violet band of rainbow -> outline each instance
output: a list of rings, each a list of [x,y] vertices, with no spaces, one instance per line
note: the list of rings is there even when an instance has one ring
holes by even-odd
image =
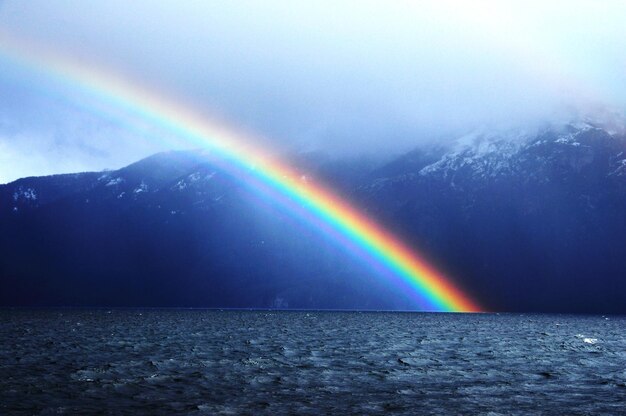
[[[254,137],[201,115],[152,91],[127,82],[107,72],[77,63],[59,54],[55,54],[0,32],[0,59],[38,71],[72,88],[80,90],[116,109],[192,145],[208,149],[212,160],[220,160],[220,167],[250,188],[262,193],[304,222],[310,225],[336,244],[351,253],[391,284],[401,288],[421,310],[481,312],[479,305],[405,244],[332,191],[320,185],[303,180],[298,173],[263,149],[253,146]]]

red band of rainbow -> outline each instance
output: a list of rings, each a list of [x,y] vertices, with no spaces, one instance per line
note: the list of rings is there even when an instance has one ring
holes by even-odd
[[[481,311],[477,304],[391,234],[328,189],[300,178],[291,168],[272,157],[264,150],[253,146],[251,136],[238,133],[235,129],[210,121],[179,105],[169,102],[158,95],[110,75],[33,46],[0,33],[0,58],[15,65],[22,65],[88,94],[117,109],[184,141],[210,150],[212,159],[219,158],[223,167],[239,179],[278,202],[282,206],[364,261],[384,278],[402,287],[421,309],[439,311]]]

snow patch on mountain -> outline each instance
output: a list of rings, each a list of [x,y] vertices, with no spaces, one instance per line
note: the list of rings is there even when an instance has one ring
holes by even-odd
[[[183,190],[187,188],[187,184],[185,180],[184,179],[179,181],[175,184],[175,188],[179,190]]]
[[[24,188],[20,186],[13,194],[13,199],[16,203],[19,200],[36,201],[37,199],[37,194],[33,188]]]
[[[626,159],[621,159],[616,162],[616,168],[611,172],[610,172],[609,176],[626,176]]]
[[[462,176],[467,179],[491,179],[506,175],[520,173],[515,170],[519,168],[520,157],[527,158],[532,158],[541,163],[545,147],[552,144],[560,146],[567,152],[567,148],[580,150],[570,154],[570,164],[574,164],[578,170],[593,160],[593,155],[588,141],[591,133],[610,135],[605,130],[585,120],[581,120],[556,126],[551,126],[533,130],[515,130],[499,132],[486,132],[478,131],[459,137],[453,144],[450,151],[445,154],[437,161],[421,169],[419,175],[425,177],[437,177],[450,181],[454,186],[454,180]]]
[[[174,185],[173,189],[177,190],[182,191],[195,184],[202,181],[207,182],[215,176],[216,172],[212,171],[204,175],[200,172],[195,172],[190,174],[186,177],[180,180]]]
[[[460,137],[453,146],[451,151],[444,155],[440,160],[421,169],[418,175],[425,176],[441,176],[445,178],[460,170],[473,176],[495,176],[500,173],[511,169],[510,159],[534,136],[530,133],[525,131],[519,131],[514,133],[500,134],[476,132]]]
[[[136,194],[147,192],[149,189],[148,185],[142,180],[140,184],[137,188],[135,188],[133,192]]]
[[[113,178],[109,180],[110,181],[106,183],[105,186],[109,187],[118,185],[124,182],[125,180],[121,177],[116,177],[118,178]]]

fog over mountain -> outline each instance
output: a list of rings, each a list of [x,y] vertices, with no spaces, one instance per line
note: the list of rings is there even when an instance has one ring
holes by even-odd
[[[626,106],[626,35],[623,23],[626,12],[624,2],[562,1],[395,2],[371,1],[312,1],[178,2],[169,4],[140,1],[77,2],[66,0],[20,2],[9,0],[0,3],[0,35],[23,39],[78,62],[110,72],[176,99],[176,104],[227,120],[233,127],[253,131],[265,144],[288,152],[319,150],[339,155],[371,154],[398,155],[425,141],[447,141],[479,129],[533,128],[547,123],[613,112],[623,113]],[[182,143],[173,147],[125,130],[110,119],[102,118],[71,84],[56,84],[47,77],[45,66],[25,71],[0,54],[0,184],[23,176],[121,167],[156,151],[187,147]]]
[[[0,306],[197,306],[212,307],[414,309],[404,293],[344,251],[271,201],[264,201],[221,169],[201,151],[159,153],[120,170],[22,179],[0,187],[0,277]],[[477,132],[457,138],[444,146],[424,144],[383,164],[364,158],[338,157],[317,152],[285,155],[295,169],[311,180],[327,184],[408,243],[489,311],[626,313],[626,244],[626,136],[582,120],[535,131]]]

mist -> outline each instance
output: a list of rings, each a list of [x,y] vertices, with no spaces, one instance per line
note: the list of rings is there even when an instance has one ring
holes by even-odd
[[[227,120],[233,126],[254,132],[274,147],[288,151],[321,150],[337,155],[397,153],[426,142],[448,140],[475,129],[526,126],[608,109],[622,113],[626,104],[626,6],[623,2],[563,1],[479,1],[468,3],[449,1],[345,1],[248,1],[226,2],[189,1],[163,4],[147,1],[110,1],[96,2],[49,0],[24,2],[10,1],[0,2],[0,32],[28,40],[74,59],[96,66],[178,98],[181,106],[189,106]],[[118,167],[168,147],[127,131],[69,102],[38,93],[48,87],[44,76],[36,80],[0,58],[0,184],[23,176]]]

